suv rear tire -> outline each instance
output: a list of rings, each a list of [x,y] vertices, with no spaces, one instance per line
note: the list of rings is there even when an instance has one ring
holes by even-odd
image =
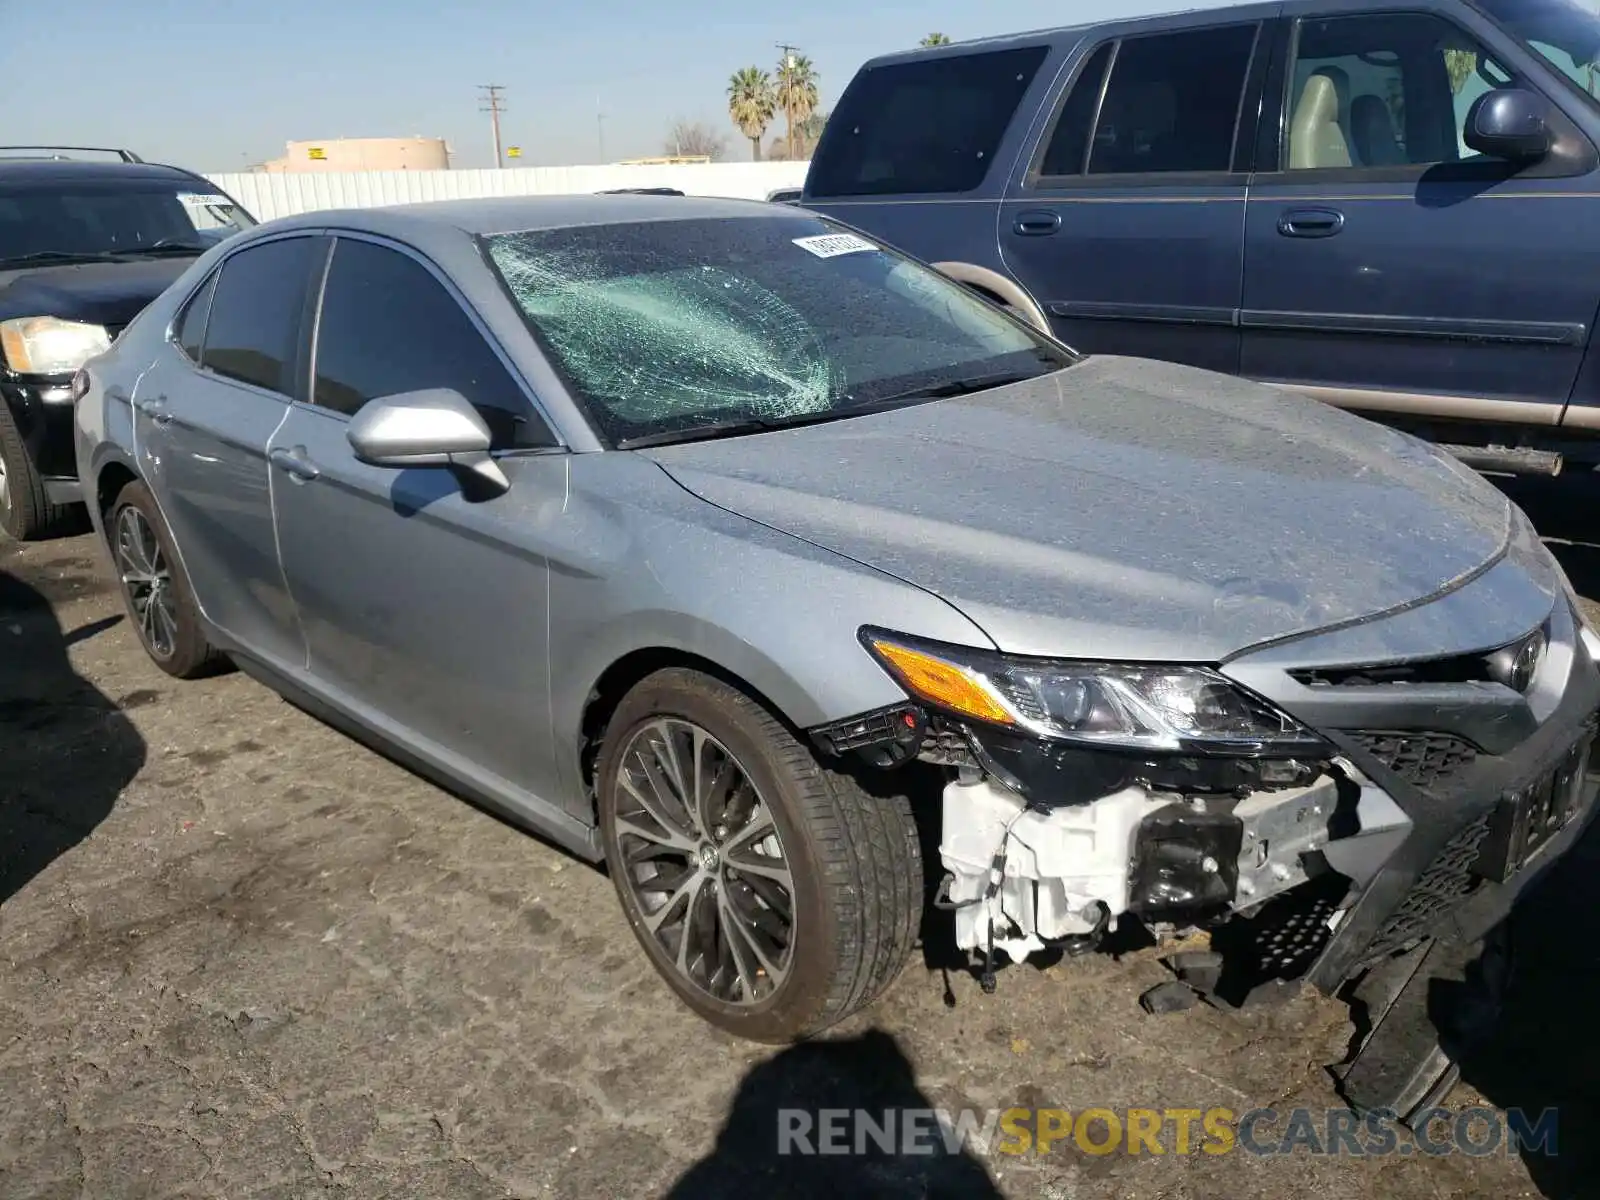
[[[697,671],[673,668],[648,676],[622,698],[602,741],[597,773],[599,819],[608,868],[631,927],[652,963],[682,1000],[705,1020],[741,1037],[778,1044],[812,1035],[871,1003],[899,974],[913,948],[924,899],[920,845],[907,796],[870,793],[853,775],[825,764],[770,710],[731,685]]]
[[[18,541],[34,540],[49,533],[65,524],[73,506],[52,504],[48,499],[43,479],[36,469],[25,447],[10,410],[0,401],[0,530]]]

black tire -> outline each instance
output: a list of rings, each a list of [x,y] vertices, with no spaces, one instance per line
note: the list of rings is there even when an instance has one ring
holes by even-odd
[[[209,643],[189,581],[174,550],[173,540],[147,487],[138,480],[126,484],[113,503],[106,520],[106,534],[114,567],[118,576],[125,610],[143,648],[159,668],[178,679],[192,679],[214,673],[224,662],[222,655]],[[150,531],[161,554],[167,580],[165,587],[170,602],[171,626],[170,646],[157,645],[145,621],[119,554],[119,536],[129,512],[138,514]]]
[[[66,522],[74,506],[52,504],[48,499],[44,483],[24,445],[11,413],[4,402],[0,400],[0,464],[4,469],[0,482],[0,530],[18,541],[32,540],[48,535]]]
[[[776,715],[738,689],[697,671],[673,668],[646,677],[624,697],[607,726],[596,771],[599,818],[608,867],[629,922],[650,960],[682,1000],[707,1021],[741,1037],[774,1044],[814,1035],[871,1003],[898,975],[912,952],[924,900],[921,849],[908,798],[901,794],[869,792],[853,774],[823,763]],[[697,725],[732,755],[770,812],[793,883],[793,914],[787,972],[775,990],[755,1001],[725,1002],[680,972],[667,948],[646,926],[646,911],[632,885],[617,827],[619,807],[629,804],[619,783],[623,755],[641,734],[663,719]]]

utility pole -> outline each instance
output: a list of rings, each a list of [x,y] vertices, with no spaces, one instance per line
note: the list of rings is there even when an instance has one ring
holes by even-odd
[[[494,165],[499,170],[503,165],[499,117],[504,110],[502,93],[505,88],[501,85],[479,85],[482,92],[480,111],[485,111],[491,114],[494,156]]]
[[[786,136],[787,156],[791,161],[795,158],[794,127],[794,117],[792,103],[792,97],[786,88],[784,94],[784,104],[786,120]],[[777,48],[783,53],[780,62],[780,80],[782,68],[792,68],[795,63],[797,47],[786,43],[777,43]]]
[[[603,111],[599,111],[599,101],[597,97],[597,138],[598,160],[599,164],[604,164],[606,160],[605,153],[604,130],[604,123],[606,116]]]

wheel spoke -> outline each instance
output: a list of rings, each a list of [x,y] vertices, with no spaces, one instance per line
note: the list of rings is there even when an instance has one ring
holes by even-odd
[[[655,791],[654,781],[647,775],[644,787],[640,787],[629,775],[625,766],[619,776],[623,789],[638,803],[644,815],[659,826],[663,833],[651,836],[635,823],[630,822],[634,832],[658,842],[691,851],[697,844],[691,831],[668,811]]]
[[[736,956],[742,953],[750,955],[774,985],[781,981],[785,968],[780,965],[781,953],[773,957],[760,943],[760,939],[754,936],[746,920],[734,908],[731,902],[724,900],[727,915],[723,923],[728,937],[735,947]]]
[[[719,895],[718,900],[725,945],[739,984],[748,1000],[756,1000],[756,981],[763,967],[748,939],[741,935],[738,916],[733,911],[726,895]]]
[[[752,817],[740,828],[734,831],[725,842],[722,848],[723,857],[731,859],[737,856],[745,857],[752,853],[754,845],[775,833],[775,827],[769,815],[764,810]]]
[[[704,883],[704,876],[697,872],[690,872],[681,884],[674,889],[663,904],[645,916],[646,927],[653,933],[658,932],[663,924],[683,905],[679,902],[690,901]]]

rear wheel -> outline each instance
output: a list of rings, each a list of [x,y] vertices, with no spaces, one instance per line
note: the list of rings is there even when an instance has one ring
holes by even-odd
[[[61,526],[69,515],[71,506],[55,505],[48,500],[44,482],[28,454],[10,411],[0,401],[0,529],[16,540],[31,540],[42,536]]]
[[[221,655],[209,643],[187,579],[173,549],[172,539],[148,490],[142,482],[128,482],[115,500],[106,526],[125,607],[145,650],[161,670],[179,678],[194,678],[214,671],[221,661]]]
[[[923,897],[920,845],[906,797],[870,794],[849,774],[827,768],[769,711],[741,691],[699,672],[672,668],[649,676],[625,696],[608,726],[598,766],[599,818],[609,870],[631,926],[653,964],[691,1010],[726,1030],[756,1040],[779,1043],[816,1033],[871,1002],[899,973],[912,949]]]

